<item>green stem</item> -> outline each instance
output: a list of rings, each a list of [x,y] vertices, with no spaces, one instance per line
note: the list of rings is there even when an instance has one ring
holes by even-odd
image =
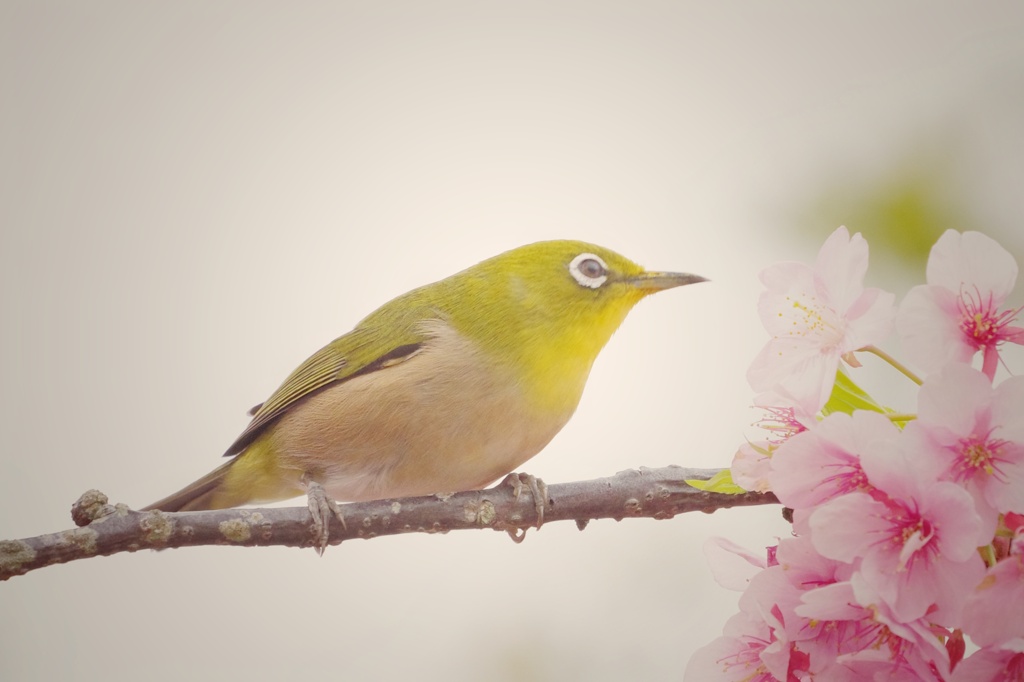
[[[859,349],[859,351],[872,353],[880,358],[892,366],[916,384],[920,386],[923,382],[919,377],[891,356],[874,345],[870,345]]]
[[[889,419],[894,422],[908,422],[913,420],[917,418],[917,414],[905,413],[885,413],[884,417],[885,416]]]

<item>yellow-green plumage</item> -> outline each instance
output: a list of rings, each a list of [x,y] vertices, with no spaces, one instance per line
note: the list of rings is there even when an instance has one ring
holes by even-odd
[[[622,256],[598,246],[573,240],[531,244],[496,256],[448,278],[401,295],[365,318],[355,329],[324,347],[303,363],[255,413],[251,423],[227,451],[234,459],[177,493],[146,508],[169,511],[222,508],[290,498],[304,493],[306,482],[318,482],[333,499],[354,501],[481,488],[517,467],[542,449],[574,413],[595,357],[636,302],[654,291],[704,280],[694,275],[648,272]]]

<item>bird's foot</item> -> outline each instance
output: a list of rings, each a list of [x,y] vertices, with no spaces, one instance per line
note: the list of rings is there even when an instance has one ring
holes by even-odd
[[[318,482],[305,480],[308,507],[312,518],[311,533],[313,537],[314,547],[321,557],[328,546],[330,519],[332,515],[339,520],[343,528],[347,529],[347,525],[343,515],[336,502],[328,496],[322,486]]]
[[[535,527],[539,530],[544,522],[545,511],[548,504],[548,489],[543,480],[532,475],[524,473],[511,473],[503,481],[501,485],[511,485],[513,489],[513,496],[518,502],[524,487],[528,489],[533,499],[537,519]],[[519,544],[525,537],[525,528],[520,534],[519,529],[513,529],[508,531],[511,538]]]

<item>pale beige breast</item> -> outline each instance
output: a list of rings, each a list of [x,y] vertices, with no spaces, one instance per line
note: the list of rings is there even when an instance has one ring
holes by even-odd
[[[432,340],[405,362],[334,385],[308,398],[281,417],[268,435],[282,467],[306,472],[338,500],[355,501],[480,488],[511,471],[541,450],[568,420],[576,406],[557,414],[544,413],[533,407],[510,369],[497,367],[467,339],[437,321],[431,325]]]

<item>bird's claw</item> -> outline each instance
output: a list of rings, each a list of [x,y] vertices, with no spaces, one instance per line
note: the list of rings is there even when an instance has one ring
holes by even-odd
[[[343,515],[336,502],[328,496],[323,488],[319,483],[312,481],[306,481],[307,503],[312,519],[311,533],[313,537],[314,548],[322,556],[328,545],[330,519],[332,515],[339,520],[343,528],[347,529],[347,525]]]
[[[524,487],[528,489],[533,499],[537,519],[535,527],[539,530],[544,522],[545,511],[548,504],[548,489],[543,480],[532,475],[524,473],[510,473],[502,483],[512,485],[514,498],[518,501],[522,493]],[[520,543],[525,537],[525,528],[520,534],[518,529],[512,529],[508,531],[513,541]]]

